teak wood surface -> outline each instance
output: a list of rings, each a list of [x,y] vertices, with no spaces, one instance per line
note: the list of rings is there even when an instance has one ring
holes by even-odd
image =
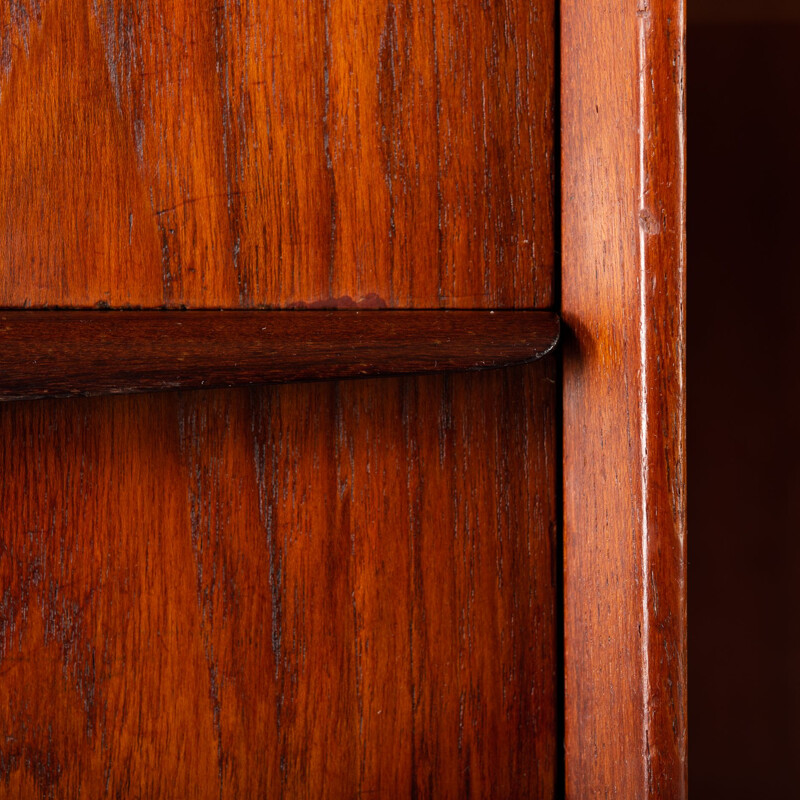
[[[551,359],[500,371],[146,395],[0,403],[0,797],[554,797],[558,780],[557,480],[558,365]],[[484,4],[452,0],[205,3],[198,0],[23,0],[0,5],[0,306],[15,314],[25,307],[92,308],[550,308],[554,302],[554,0]]]
[[[559,320],[552,312],[500,311],[57,311],[24,311],[0,311],[0,399],[167,390],[177,388],[208,388],[379,375],[394,375],[494,368],[534,361],[550,352],[558,342]]]
[[[553,303],[554,69],[554,0],[508,0],[499,4],[433,0],[252,1],[215,4],[202,0],[2,0],[0,16],[0,306],[70,305],[232,307],[360,304],[393,307],[548,307]]]
[[[354,797],[553,797],[556,751],[554,576],[555,500],[555,363],[548,358],[529,366],[468,374],[323,383],[183,393],[0,403],[0,600],[0,797]]]
[[[565,334],[563,405],[566,793],[568,798],[685,798],[687,790],[686,732],[685,353],[684,0],[640,0],[621,4],[615,0],[564,0],[561,7],[563,234],[562,299]]]

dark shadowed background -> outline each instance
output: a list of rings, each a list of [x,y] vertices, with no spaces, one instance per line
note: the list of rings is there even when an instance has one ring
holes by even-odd
[[[797,797],[800,788],[800,357],[800,0],[688,0],[688,303],[689,587],[690,787],[695,798]]]

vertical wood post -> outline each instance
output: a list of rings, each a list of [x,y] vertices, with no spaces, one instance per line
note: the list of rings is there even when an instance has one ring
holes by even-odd
[[[565,724],[567,797],[682,798],[686,796],[685,372],[684,25],[684,0],[563,0],[562,11],[563,317],[571,338],[565,350],[564,387]]]

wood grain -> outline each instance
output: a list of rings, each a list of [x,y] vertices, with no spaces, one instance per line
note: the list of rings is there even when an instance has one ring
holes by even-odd
[[[457,0],[271,3],[266,0],[212,4],[198,0],[20,0],[0,7],[0,306],[283,307],[314,303],[330,308],[353,302],[384,307],[547,307],[552,304],[553,248],[554,1],[465,4]]]
[[[499,311],[216,311],[45,311],[0,311],[0,399],[163,390],[177,388],[208,388],[274,382],[433,372],[506,366],[535,360],[553,349],[558,339],[559,317],[549,312]]]
[[[182,797],[552,797],[556,755],[555,652],[555,362],[549,358],[532,365],[495,372],[205,392],[22,402],[0,406],[0,761],[0,795],[29,797],[123,796]]]
[[[556,363],[546,358],[536,364],[482,373],[0,404],[0,794],[16,797],[553,797],[557,771],[556,628]],[[153,365],[153,347],[185,357],[180,338],[163,339],[174,318],[147,316],[147,310],[320,309],[542,309],[553,304],[555,0],[468,3],[452,0],[204,3],[199,0],[21,0],[0,5],[0,305],[4,318],[43,308],[39,336],[16,339],[38,362],[23,381],[83,346],[82,378],[135,365],[136,379],[164,384]],[[383,370],[389,349],[422,370],[430,367],[430,346],[449,348],[457,332],[471,341],[470,364],[529,348],[538,328],[513,332],[499,315],[473,329],[469,314],[399,328],[404,316],[346,318],[379,321],[378,352],[361,332],[306,316],[302,345],[279,354],[305,362],[318,378],[337,374],[342,339],[359,340],[359,359]],[[263,337],[232,333],[210,321],[190,331],[192,370],[246,356],[245,373],[265,377]],[[132,308],[122,316],[85,316],[87,328],[55,329],[63,309]],[[136,318],[158,328],[130,335]]]
[[[686,796],[686,632],[684,308],[685,285],[684,152],[684,12],[682,0],[645,0],[625,4],[604,0],[566,0],[562,5],[563,314],[572,336],[564,357],[564,486],[566,763],[567,798],[682,798]]]

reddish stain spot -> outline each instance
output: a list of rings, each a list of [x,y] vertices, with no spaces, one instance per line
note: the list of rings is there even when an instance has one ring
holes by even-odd
[[[311,302],[307,302],[301,301],[291,305],[291,308],[300,309],[373,309],[383,309],[388,308],[386,301],[376,293],[370,293],[357,300],[347,295],[333,298],[328,298]]]

